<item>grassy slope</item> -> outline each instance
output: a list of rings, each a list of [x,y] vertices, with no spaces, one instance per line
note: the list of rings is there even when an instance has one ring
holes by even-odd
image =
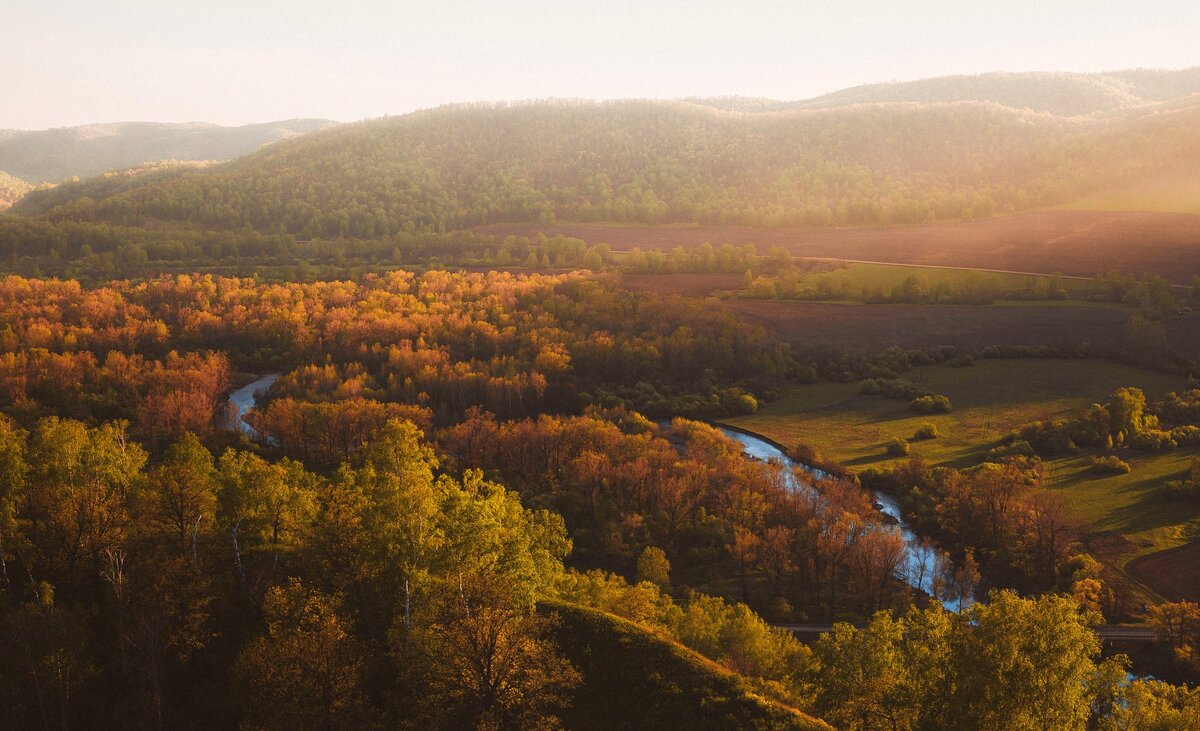
[[[1101,361],[1025,360],[986,360],[965,368],[932,367],[918,369],[910,376],[932,391],[948,395],[956,407],[951,414],[925,415],[909,410],[905,402],[857,394],[858,383],[800,385],[753,415],[728,421],[786,444],[809,443],[827,457],[857,468],[895,465],[898,461],[884,455],[886,443],[894,437],[910,438],[924,421],[937,424],[941,438],[911,443],[914,451],[932,463],[964,467],[978,462],[1003,434],[1034,420],[1066,415],[1093,402],[1103,402],[1116,387],[1134,384],[1155,395],[1182,388],[1186,384],[1174,377]],[[1122,455],[1134,468],[1128,475],[1105,477],[1090,474],[1091,454],[1085,453],[1046,462],[1051,486],[1064,490],[1073,512],[1087,523],[1089,532],[1112,532],[1127,538],[1106,557],[1116,566],[1123,566],[1130,558],[1183,544],[1200,533],[1200,512],[1158,499],[1156,493],[1163,481],[1180,475],[1200,449],[1181,449],[1158,455],[1126,450]]]
[[[609,614],[567,603],[545,602],[540,611],[554,611],[562,618],[557,637],[563,650],[585,677],[572,706],[563,716],[564,727],[572,729],[763,729],[827,730],[831,728],[823,722],[757,695],[745,679],[724,669],[682,645],[658,637],[640,625]]]

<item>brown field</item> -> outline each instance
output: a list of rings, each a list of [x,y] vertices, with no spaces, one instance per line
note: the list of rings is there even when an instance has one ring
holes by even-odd
[[[922,349],[946,344],[978,349],[992,344],[1061,347],[1086,342],[1100,345],[1121,337],[1132,311],[1125,308],[1069,304],[1008,303],[990,306],[967,305],[845,304],[818,302],[737,299],[725,299],[720,302],[746,320],[765,326],[780,338],[800,348],[871,352],[894,345]],[[739,289],[744,281],[741,275],[717,273],[624,275],[623,283],[632,289],[703,298],[715,293]],[[1163,322],[1166,338],[1174,351],[1188,357],[1200,356],[1200,314]]]
[[[869,352],[893,345],[922,348],[948,344],[977,349],[990,345],[1024,345],[1060,347],[1085,342],[1100,345],[1121,337],[1131,312],[1124,309],[1082,306],[1022,304],[987,306],[965,305],[851,305],[760,300],[728,300],[723,303],[748,320],[762,324],[783,339],[797,346]],[[1194,315],[1164,322],[1166,338],[1173,351],[1190,358],[1200,355],[1200,316]]]
[[[623,274],[622,283],[630,289],[658,292],[664,294],[674,294],[688,297],[703,298],[717,292],[741,289],[744,285],[743,275],[727,273],[679,273],[675,274]]]
[[[1090,276],[1113,269],[1153,273],[1183,284],[1200,272],[1200,214],[1140,211],[1122,212],[1071,210],[1029,212],[979,221],[896,227],[770,229],[745,227],[631,226],[568,224],[553,226],[523,225],[490,225],[476,230],[497,235],[561,234],[584,239],[590,243],[605,242],[620,252],[637,246],[646,249],[690,248],[706,241],[716,245],[754,243],[763,254],[771,246],[784,245],[796,256],[827,257],[871,261]]]
[[[1037,306],[911,305],[854,305],[754,300],[728,300],[725,304],[746,319],[764,325],[783,339],[799,347],[856,351],[876,351],[896,344],[918,349],[950,344],[972,349],[995,345],[1069,346],[1081,342],[1107,342],[1120,333],[1129,314],[1119,310],[1091,307]]]
[[[1171,601],[1200,601],[1200,538],[1185,545],[1136,558],[1127,565],[1126,570],[1134,577]]]

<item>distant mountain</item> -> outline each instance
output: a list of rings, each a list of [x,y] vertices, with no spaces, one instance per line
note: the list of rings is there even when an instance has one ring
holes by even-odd
[[[906,102],[937,103],[969,101],[990,102],[1016,109],[1024,109],[1064,116],[1078,116],[1109,113],[1165,102],[1178,101],[1200,93],[1200,67],[1176,71],[1154,70],[1133,70],[1099,74],[1069,73],[992,73],[969,76],[951,76],[909,82],[876,84],[855,87],[805,101],[783,102],[766,108],[771,110],[831,108],[857,104]]]
[[[5,210],[34,187],[24,181],[19,179],[0,170],[0,211]]]
[[[165,160],[197,161],[228,160],[251,152],[264,144],[328,127],[334,123],[326,120],[297,119],[236,127],[197,123],[175,124],[132,122],[92,125],[36,131],[0,130],[0,170],[32,183],[54,183],[74,177],[89,177],[113,170],[137,167],[144,163]]]

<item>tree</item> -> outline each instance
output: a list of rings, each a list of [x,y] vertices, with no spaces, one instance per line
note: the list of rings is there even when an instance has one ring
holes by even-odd
[[[0,585],[7,589],[11,586],[8,568],[10,553],[16,548],[17,530],[17,513],[25,498],[26,478],[28,467],[25,457],[27,434],[6,417],[0,417]]]
[[[176,539],[181,550],[190,545],[191,551],[195,555],[198,535],[206,520],[212,525],[217,503],[217,482],[212,456],[195,435],[188,433],[168,448],[160,465],[153,470],[150,476],[150,496],[154,518],[164,531]]]
[[[554,712],[570,702],[569,692],[582,680],[577,670],[558,653],[550,634],[556,619],[539,615],[511,593],[499,577],[485,573],[467,575],[441,586],[428,617],[428,623],[415,634],[423,674],[431,691],[427,698],[428,711],[440,727],[506,729],[552,728],[558,725]]]
[[[260,729],[327,729],[368,728],[373,715],[363,690],[365,650],[350,634],[350,624],[339,613],[340,599],[308,588],[296,579],[290,579],[286,585],[269,588],[264,598],[263,609],[266,631],[247,645],[238,656],[234,674],[242,696],[243,728]]]
[[[1085,728],[1092,704],[1087,691],[1096,672],[1095,658],[1099,655],[1100,643],[1091,626],[1100,619],[1095,614],[1081,614],[1073,598],[1049,595],[1036,599],[1023,599],[1008,591],[992,592],[987,603],[974,605],[966,617],[972,627],[963,638],[958,676],[962,712],[956,716],[962,721],[973,718],[978,728],[1024,730]]]
[[[670,564],[663,549],[653,546],[646,546],[639,556],[637,563],[636,582],[648,582],[657,586],[665,591],[670,591]]]
[[[1111,423],[1111,432],[1118,434],[1123,434],[1127,443],[1143,429],[1145,419],[1144,414],[1146,402],[1145,396],[1141,389],[1134,387],[1118,388],[1113,394],[1108,407]]]

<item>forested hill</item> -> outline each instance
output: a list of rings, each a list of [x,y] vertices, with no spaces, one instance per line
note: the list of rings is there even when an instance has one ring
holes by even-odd
[[[169,124],[134,122],[91,125],[35,131],[0,130],[0,169],[31,183],[56,182],[73,177],[89,177],[111,170],[131,168],[147,162],[166,160],[206,161],[211,160],[228,160],[251,152],[266,143],[327,127],[333,123],[325,120],[296,119],[283,121],[232,127],[196,123],[186,124]]]
[[[6,209],[19,199],[33,187],[27,183],[0,170],[0,211]]]
[[[995,73],[942,77],[909,82],[863,85],[801,102],[782,102],[766,107],[773,109],[827,108],[857,104],[895,102],[943,103],[961,101],[988,101],[1016,109],[1026,109],[1066,116],[1104,114],[1165,102],[1179,101],[1200,93],[1200,67],[1176,71],[1154,70],[1133,70],[1105,73]]]
[[[449,107],[333,128],[274,144],[227,164],[130,176],[110,175],[31,194],[13,210],[24,215],[132,226],[169,225],[229,231],[251,229],[306,238],[379,238],[405,231],[443,231],[503,222],[601,221],[772,226],[911,223],[972,218],[1057,204],[1171,170],[1195,171],[1200,154],[1200,101],[1156,106],[1137,114],[1103,119],[1055,116],[979,102],[865,105],[826,110],[753,113],[731,112],[686,102],[622,101]]]

